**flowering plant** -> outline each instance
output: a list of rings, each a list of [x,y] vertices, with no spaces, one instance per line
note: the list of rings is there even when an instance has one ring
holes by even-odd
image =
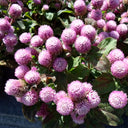
[[[128,29],[127,22],[128,24],[128,14],[127,9],[128,1],[114,0],[89,0],[63,1],[55,0],[51,1],[31,0],[26,1],[14,0],[0,1],[1,9],[1,15],[5,17],[0,19],[0,34],[1,44],[4,43],[7,51],[11,54],[14,54],[14,59],[18,65],[15,70],[15,75],[18,79],[9,79],[5,85],[5,91],[7,94],[15,97],[17,101],[23,103],[23,112],[26,118],[32,121],[37,117],[43,122],[43,127],[49,128],[52,127],[58,128],[63,127],[67,128],[71,126],[74,128],[85,124],[86,128],[97,127],[97,126],[103,128],[104,124],[112,126],[116,126],[122,123],[122,115],[124,114],[128,115],[127,97],[128,91],[128,79],[127,81],[128,73],[128,61],[127,57]],[[8,11],[4,10],[8,8]]]

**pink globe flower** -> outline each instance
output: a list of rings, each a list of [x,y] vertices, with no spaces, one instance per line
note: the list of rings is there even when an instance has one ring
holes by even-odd
[[[90,18],[91,18],[97,21],[98,20],[102,19],[102,14],[101,10],[97,9],[95,9],[97,10],[93,9],[90,14]]]
[[[106,23],[105,28],[107,31],[111,31],[116,30],[117,25],[115,21],[111,20],[110,20]]]
[[[22,9],[20,5],[16,4],[12,4],[10,8],[9,9],[9,15],[14,18],[19,18],[20,17],[22,13]]]
[[[108,2],[109,1],[105,0],[103,1],[103,5],[101,7],[101,11],[106,11],[109,7],[108,6]]]
[[[123,61],[125,64],[128,72],[128,58],[124,58]]]
[[[66,51],[71,52],[72,49],[70,45],[64,44],[62,44],[63,50]]]
[[[15,70],[15,76],[20,79],[23,79],[25,74],[30,70],[28,66],[24,65],[22,65],[18,66]]]
[[[115,49],[113,50],[109,53],[107,57],[110,62],[110,63],[114,63],[116,61],[125,59],[124,58],[124,53],[119,49]]]
[[[75,46],[76,50],[80,53],[87,53],[91,48],[91,42],[88,38],[83,36],[79,36],[76,40],[75,42]]]
[[[31,38],[31,34],[26,32],[25,32],[21,34],[19,38],[20,42],[25,44],[29,42],[30,42]]]
[[[46,4],[43,5],[43,10],[46,10],[44,11],[49,10],[49,6]]]
[[[16,101],[20,103],[22,103],[22,98],[20,97],[15,97]]]
[[[87,6],[87,11],[90,12],[92,11],[93,7],[91,3],[90,2]]]
[[[30,52],[29,52],[25,49],[21,49],[17,50],[14,56],[14,57],[16,61],[19,65],[26,65],[30,62],[32,58]]]
[[[117,8],[119,6],[120,2],[120,0],[108,0],[108,4],[109,8],[113,10]]]
[[[128,18],[126,17],[125,17],[120,20],[120,24],[128,23]]]
[[[42,88],[43,89],[39,92],[39,96],[42,101],[46,103],[48,103],[54,100],[55,94],[56,96],[56,91],[54,90],[50,87],[46,87]]]
[[[35,4],[41,4],[41,0],[33,0]]]
[[[0,39],[1,41],[4,37],[5,36],[3,32],[1,30],[0,33]]]
[[[103,0],[91,0],[91,4],[96,8],[100,8],[103,4]]]
[[[41,25],[38,30],[38,34],[43,40],[47,40],[48,38],[53,36],[53,31],[51,27],[47,25]]]
[[[49,67],[50,66],[52,61],[52,57],[50,53],[46,50],[42,50],[39,55],[38,58],[39,63],[43,66],[45,67]]]
[[[118,40],[120,35],[119,34],[117,31],[111,31],[109,34],[109,36],[113,38]]]
[[[99,20],[97,20],[97,27],[99,28],[103,28],[106,24],[105,20],[101,19]]]
[[[36,49],[29,47],[24,48],[32,55],[33,55],[37,57],[39,53]]]
[[[85,82],[81,83],[85,86],[84,87],[86,95],[90,92],[92,91],[92,85],[89,83]]]
[[[39,96],[38,98],[38,93],[33,89],[25,93],[22,97],[22,103],[27,106],[31,106],[36,104],[38,102]]]
[[[118,60],[120,61],[115,61],[111,66],[111,72],[113,76],[120,79],[124,78],[127,74],[128,73],[127,69],[127,65],[122,61]]]
[[[116,17],[114,13],[112,12],[108,12],[105,17],[107,21],[108,20],[115,20],[115,16]]]
[[[124,108],[126,106],[127,102],[127,94],[122,91],[112,91],[109,95],[109,96],[108,100],[110,105],[116,109]]]
[[[22,80],[12,79],[10,79],[6,82],[5,87],[5,92],[9,95],[15,96],[19,97],[24,95],[27,90],[26,85]]]
[[[61,113],[59,114],[66,116],[64,115],[69,115],[73,110],[74,109],[74,105],[71,99],[67,97],[63,97],[65,98],[61,98],[57,103],[57,109],[56,107],[57,112]]]
[[[64,43],[68,45],[72,45],[76,39],[76,33],[73,29],[69,28],[65,28],[67,29],[64,29],[61,35],[61,38]]]

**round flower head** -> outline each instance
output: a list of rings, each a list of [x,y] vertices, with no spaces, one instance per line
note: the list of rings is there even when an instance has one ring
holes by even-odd
[[[97,20],[97,27],[99,28],[103,28],[105,25],[106,24],[105,20],[101,19],[99,20]]]
[[[95,9],[97,10],[93,9],[90,14],[90,18],[91,18],[97,21],[98,20],[102,19],[102,14],[101,10],[97,9]]]
[[[119,24],[116,29],[116,30],[119,34],[120,36],[124,36],[128,34],[128,28],[126,24]]]
[[[33,0],[35,4],[41,4],[41,0]]]
[[[74,110],[78,115],[85,115],[90,111],[90,107],[87,101],[85,100],[82,101],[78,103],[75,103]]]
[[[31,60],[32,59],[31,56],[30,52],[29,52],[25,49],[20,49],[18,50],[17,50],[14,56],[14,57],[16,61],[19,65],[27,65]]]
[[[39,99],[38,94],[34,89],[32,90],[31,90],[25,93],[22,97],[22,103],[27,106],[31,106],[37,103],[38,101],[38,97]]]
[[[117,25],[115,21],[111,20],[109,20],[106,24],[105,28],[107,31],[111,31],[116,30]]]
[[[50,66],[52,61],[52,57],[50,53],[46,50],[42,50],[39,55],[38,58],[39,63],[43,66],[45,67],[49,67]]]
[[[20,103],[22,103],[22,98],[20,97],[15,97],[16,101]]]
[[[73,110],[74,109],[74,105],[71,99],[67,97],[63,97],[65,98],[61,98],[57,103],[57,109],[56,107],[57,112],[61,113],[59,114],[66,116],[64,115],[69,115]]]
[[[4,34],[1,30],[0,32],[0,39],[1,41],[4,37]]]
[[[80,53],[84,53],[88,52],[91,48],[91,44],[90,40],[86,37],[82,36],[80,36],[76,39],[75,44],[75,46],[76,50]]]
[[[124,108],[126,106],[127,102],[127,94],[122,91],[112,91],[109,95],[109,96],[108,100],[110,105],[116,109]]]
[[[7,19],[1,18],[0,19],[0,31],[4,32],[8,32],[9,28],[10,30],[11,25]]]
[[[74,81],[69,84],[68,85],[68,94],[70,98],[74,101],[80,100],[80,99],[84,98],[86,94],[85,95],[85,90],[84,86],[80,81],[76,80],[77,81]]]
[[[64,43],[68,45],[72,45],[76,39],[76,33],[73,29],[69,28],[68,29],[64,29],[61,35],[61,38]]]
[[[128,18],[126,17],[125,17],[120,20],[120,24],[127,23],[128,23]]]
[[[90,2],[87,6],[87,11],[90,12],[92,11],[93,7],[91,3]]]
[[[109,36],[113,38],[118,40],[120,35],[119,34],[117,31],[111,31],[109,34]]]
[[[47,40],[48,38],[53,36],[53,31],[51,27],[47,25],[41,25],[38,30],[38,34],[43,40]]]
[[[121,79],[126,76],[128,72],[127,71],[127,66],[124,62],[119,60],[120,61],[115,61],[111,66],[111,72],[114,77]]]
[[[8,46],[15,46],[17,43],[17,37],[13,34],[9,33],[11,34],[6,35],[3,39],[3,43]]]
[[[47,103],[53,101],[56,93],[55,90],[54,90],[50,87],[46,87],[42,88],[42,89],[39,94],[40,99],[44,102]]]
[[[62,72],[66,69],[67,65],[67,61],[63,58],[59,57],[55,59],[53,63],[53,69],[58,72]]]
[[[76,15],[81,16],[85,15],[87,11],[87,8],[84,1],[82,0],[76,0],[74,4],[74,8]]]
[[[92,40],[95,38],[96,32],[95,28],[91,25],[85,25],[81,30],[81,35],[84,36],[88,37],[91,41]]]
[[[19,39],[21,43],[25,43],[25,44],[29,42],[30,42],[31,38],[31,34],[26,32],[25,32],[21,34],[19,38]]]
[[[96,8],[100,8],[103,4],[103,0],[91,0],[91,4]]]
[[[120,2],[120,0],[108,0],[108,4],[109,8],[114,10],[115,9],[119,6]]]
[[[39,84],[41,80],[40,75],[37,71],[33,70],[31,70],[27,72],[24,76],[25,81],[29,84]]]
[[[119,49],[115,49],[113,50],[109,53],[107,57],[110,62],[110,63],[114,63],[116,61],[125,59],[124,58],[124,53]]]
[[[121,18],[126,17],[128,17],[128,12],[124,12],[121,14]]]
[[[32,37],[30,42],[31,46],[36,47],[42,46],[43,44],[44,43],[42,38],[39,37],[41,36],[36,35]]]
[[[123,61],[125,64],[128,72],[128,58],[124,58]]]
[[[83,21],[79,19],[75,19],[75,21],[74,19],[70,25],[70,28],[72,29],[77,33],[75,34],[80,34],[80,32],[83,26],[84,26],[84,22]]]
[[[36,49],[28,47],[24,48],[32,55],[33,55],[37,57],[39,53],[38,52]]]
[[[27,85],[21,80],[14,79],[10,79],[6,82],[5,87],[5,92],[9,95],[15,96],[19,97],[24,95],[27,90],[26,89],[28,88],[24,87]]]
[[[97,92],[93,90],[89,92],[87,96],[88,101],[90,108],[94,108],[98,106],[101,100]]]
[[[101,11],[106,11],[108,8],[108,2],[109,1],[105,0],[103,1],[103,5],[101,7]]]
[[[70,45],[64,44],[62,44],[63,49],[64,51],[68,51],[71,52],[71,50],[72,50]]]
[[[7,0],[0,0],[0,5],[3,6],[8,6],[8,4]]]
[[[105,17],[107,21],[108,20],[115,20],[115,14],[112,12],[108,12]]]
[[[86,96],[91,90],[92,92],[92,85],[89,83],[86,82],[82,83],[84,85]]]
[[[46,10],[44,11],[49,10],[49,6],[45,4],[43,6],[43,10]]]
[[[9,15],[14,18],[16,18],[20,17],[22,13],[22,9],[20,5],[16,4],[12,4],[10,8],[9,9]]]
[[[15,70],[15,76],[20,79],[23,79],[25,74],[30,70],[28,66],[24,65],[22,65],[18,66]]]
[[[62,99],[61,98],[67,97],[67,95],[65,91],[59,91],[59,93],[58,91],[54,97],[54,100],[53,100],[56,105],[58,101]]]
[[[13,53],[14,47],[15,46],[10,46],[6,45],[6,48],[7,52],[11,53],[12,51]]]
[[[62,44],[60,40],[56,37],[49,37],[51,38],[47,39],[46,44],[45,44],[48,51],[53,55],[59,55],[61,52],[63,48],[62,49]]]

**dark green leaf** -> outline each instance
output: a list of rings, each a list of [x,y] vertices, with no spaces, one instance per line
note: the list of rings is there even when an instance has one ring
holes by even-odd
[[[55,14],[55,13],[50,12],[46,12],[45,15],[47,20],[48,18],[49,21],[53,20],[53,18]]]
[[[72,10],[64,9],[65,10],[61,10],[57,12],[57,14],[58,16],[64,13],[72,14],[74,12]]]
[[[26,28],[23,22],[21,20],[16,22],[18,23],[18,24],[23,31],[25,28]]]

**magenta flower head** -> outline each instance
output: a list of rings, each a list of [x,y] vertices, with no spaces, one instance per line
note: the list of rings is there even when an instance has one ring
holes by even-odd
[[[31,70],[27,72],[24,76],[25,81],[29,84],[39,84],[41,80],[40,74],[36,71],[35,70]]]
[[[1,41],[4,37],[5,36],[3,32],[1,30],[0,33],[0,39]]]
[[[106,0],[104,0],[103,3],[102,7],[101,5],[101,10],[104,11],[105,11],[109,8],[108,5],[108,1]]]
[[[17,50],[14,56],[14,57],[16,61],[19,65],[26,65],[30,62],[32,58],[30,52],[25,49],[20,49],[18,50]]]
[[[121,14],[121,18],[126,17],[128,17],[128,12],[124,12]]]
[[[76,80],[77,81],[74,81],[69,84],[68,85],[68,94],[70,98],[74,101],[76,101],[84,98],[86,94],[85,93],[85,87],[84,86],[80,81]]]
[[[16,101],[20,103],[22,103],[22,98],[20,97],[15,97]]]
[[[61,41],[56,37],[51,37],[48,39],[47,40],[45,46],[46,44],[46,49],[48,50],[50,54],[55,55],[59,55],[61,53],[63,48],[62,45]]]
[[[57,109],[56,107],[57,112],[61,113],[59,114],[66,116],[64,115],[69,115],[73,110],[74,109],[74,105],[71,99],[67,97],[63,97],[65,98],[61,98],[57,103]]]
[[[51,27],[47,25],[41,25],[38,30],[38,34],[43,40],[47,40],[48,38],[53,36],[53,31]]]
[[[127,72],[128,70],[128,58],[124,58],[123,61],[125,64],[127,68]]]
[[[9,9],[9,15],[13,18],[19,18],[20,17],[22,13],[22,9],[20,5],[16,4],[12,4],[10,8]]]
[[[70,25],[70,28],[72,29],[77,33],[75,34],[80,34],[80,32],[83,26],[84,26],[84,22],[83,21],[79,19],[75,19],[75,21],[74,19]]]
[[[41,4],[41,0],[33,0],[35,4]]]
[[[49,6],[46,4],[44,4],[42,9],[46,11],[47,10],[49,10]]]
[[[51,66],[52,58],[51,53],[50,55],[49,51],[45,50],[42,50],[39,55],[38,58],[38,60],[40,64],[41,65],[45,67],[47,67]]]
[[[54,90],[50,87],[46,87],[42,88],[43,89],[39,92],[39,96],[42,101],[46,103],[48,103],[54,100],[55,94],[56,96],[56,91]]]
[[[66,51],[71,52],[72,49],[70,45],[64,44],[62,44],[63,50]]]
[[[113,38],[118,40],[120,35],[119,34],[117,31],[111,31],[109,34],[109,36]]]
[[[75,42],[75,46],[76,50],[80,53],[87,53],[91,48],[91,42],[88,38],[83,36],[79,36],[76,40]]]
[[[124,78],[127,74],[128,73],[127,69],[127,65],[122,61],[118,60],[120,61],[115,61],[111,66],[111,72],[113,76],[120,79]]]
[[[128,18],[127,17],[123,17],[120,21],[120,24],[127,23],[128,23]]]
[[[24,86],[26,86],[25,82],[24,82],[21,80],[14,79],[10,79],[6,82],[5,87],[5,92],[9,95],[15,96],[19,97],[24,95],[27,90],[28,89]]]
[[[90,18],[91,18],[97,21],[98,20],[102,19],[102,14],[101,10],[97,9],[95,10],[94,8],[90,13]]]
[[[87,11],[87,8],[84,1],[82,0],[76,0],[74,4],[74,8],[76,15],[81,16],[85,15]]]
[[[71,45],[75,42],[76,38],[76,32],[74,30],[70,28],[65,28],[67,29],[64,29],[61,35],[61,38],[64,43],[68,45]]]
[[[7,0],[0,0],[0,5],[3,6],[8,6],[8,4]]]
[[[58,57],[54,60],[53,65],[53,69],[58,72],[62,72],[66,69],[67,65],[67,61],[63,58],[62,57]]]
[[[31,34],[26,32],[25,32],[21,34],[19,38],[20,42],[25,44],[29,42],[30,42],[31,38]]]
[[[92,11],[93,7],[91,3],[90,2],[87,6],[87,11],[90,12]]]
[[[126,24],[119,24],[116,29],[116,30],[122,38],[122,36],[126,36],[128,33],[128,28]]]
[[[84,85],[86,96],[91,90],[92,92],[92,85],[89,83],[85,82],[81,83]]]
[[[90,108],[94,108],[98,106],[101,100],[97,92],[93,90],[92,91],[88,93],[87,97]]]
[[[113,10],[117,8],[119,6],[120,2],[120,0],[108,0],[108,4],[109,8]]]
[[[91,41],[92,40],[95,38],[96,32],[95,28],[91,25],[85,25],[81,30],[81,35],[84,36],[88,37]]]
[[[11,53],[12,51],[13,53],[14,47],[15,46],[10,46],[6,45],[6,48],[7,52]]]
[[[110,62],[110,63],[114,63],[116,61],[125,59],[124,58],[124,53],[119,49],[115,49],[113,50],[109,53],[107,57]]]
[[[33,55],[37,57],[39,53],[36,49],[29,47],[24,48],[32,55]]]
[[[115,21],[111,20],[109,20],[106,24],[105,28],[107,31],[111,31],[116,30],[117,25]]]
[[[44,43],[42,38],[39,37],[41,36],[36,35],[32,37],[30,42],[31,46],[36,47],[42,46],[43,44]]]
[[[108,12],[105,17],[107,21],[108,20],[115,20],[115,14],[112,12]]]
[[[8,32],[8,31],[11,27],[11,25],[7,19],[1,18],[0,19],[0,31],[4,32]]]
[[[15,70],[15,76],[20,79],[23,79],[25,74],[30,70],[28,66],[24,65],[22,65],[18,66]]]
[[[127,94],[122,91],[113,91],[109,94],[109,98],[108,99],[109,103],[112,107],[116,109],[120,109],[125,107],[127,103]]]
[[[96,8],[100,8],[103,4],[103,0],[91,0],[91,4]]]
[[[97,27],[99,28],[103,28],[106,24],[105,20],[101,19],[99,20],[97,20]]]
[[[61,98],[67,97],[67,95],[65,91],[59,91],[59,93],[58,91],[54,97],[54,100],[53,100],[56,105],[58,101],[62,99]]]
[[[38,93],[33,89],[25,93],[22,97],[22,103],[27,106],[31,106],[37,103],[39,98]]]

